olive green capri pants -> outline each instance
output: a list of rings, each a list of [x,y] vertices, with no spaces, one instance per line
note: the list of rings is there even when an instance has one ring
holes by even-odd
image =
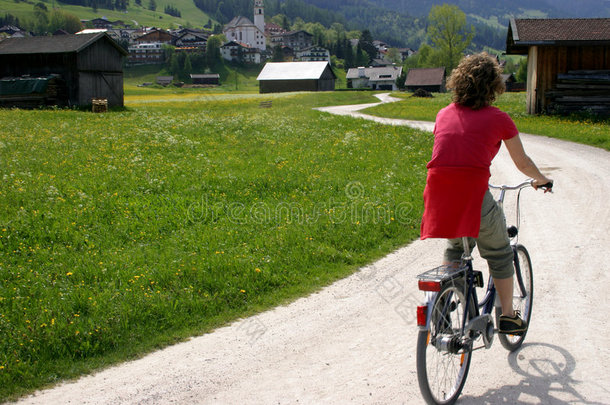
[[[480,230],[478,238],[468,238],[471,251],[477,246],[481,257],[487,260],[488,266],[492,277],[500,279],[508,278],[512,276],[514,272],[513,259],[513,254],[507,232],[506,221],[503,213],[489,190],[485,194],[482,205]],[[461,237],[454,239],[448,239],[448,244],[444,256],[445,262],[460,261],[463,253],[463,246]]]

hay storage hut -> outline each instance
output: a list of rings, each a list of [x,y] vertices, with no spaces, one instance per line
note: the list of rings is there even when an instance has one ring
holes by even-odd
[[[610,47],[610,18],[576,19],[513,19],[509,23],[506,48],[507,54],[528,55],[527,99],[527,113],[534,114],[556,111],[562,113],[567,113],[580,110],[588,110],[604,114],[610,114]]]
[[[408,70],[405,82],[405,87],[407,91],[414,92],[419,89],[429,92],[445,92],[446,76],[445,69],[443,66],[438,68],[412,68]]]
[[[321,62],[270,62],[266,64],[257,78],[260,88],[260,93],[288,92],[295,91],[334,91],[336,76],[332,70],[329,63],[325,61]]]
[[[64,95],[55,102],[59,105],[82,106],[91,105],[93,99],[107,99],[109,106],[123,106],[124,102],[122,60],[128,53],[106,34],[102,33],[90,34],[12,38],[0,42],[0,77],[5,81],[27,77],[57,77],[66,85]],[[19,105],[18,95],[12,94],[11,101],[3,105]],[[2,98],[0,93],[0,104]]]

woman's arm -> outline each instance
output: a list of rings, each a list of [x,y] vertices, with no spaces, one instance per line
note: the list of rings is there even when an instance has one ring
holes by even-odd
[[[503,140],[509,152],[511,158],[518,169],[527,176],[534,180],[532,184],[535,189],[542,185],[543,185],[553,181],[541,173],[536,165],[528,155],[526,154],[519,135],[517,135],[509,139]]]

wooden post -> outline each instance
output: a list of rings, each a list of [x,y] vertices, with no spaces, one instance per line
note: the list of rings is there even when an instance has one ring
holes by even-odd
[[[527,88],[526,109],[528,114],[535,114],[539,111],[536,111],[537,101],[537,80],[538,50],[536,46],[529,47],[527,64],[528,62],[527,73]]]

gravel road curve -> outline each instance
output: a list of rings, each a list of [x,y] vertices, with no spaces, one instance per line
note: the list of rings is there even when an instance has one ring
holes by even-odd
[[[415,361],[415,307],[421,300],[414,276],[438,264],[443,244],[439,239],[414,242],[315,294],[146,356],[26,397],[19,404],[416,404],[422,403],[417,383]],[[608,289],[610,282],[610,153],[603,150],[544,137],[522,134],[523,142],[528,153],[548,175],[555,179],[556,189],[553,195],[526,189],[522,195],[521,243],[526,245],[532,257],[535,279],[534,310],[526,342],[520,351],[511,355],[496,341],[491,349],[476,352],[460,402],[464,404],[610,404],[610,347]],[[522,180],[503,148],[492,166],[492,183],[515,183]],[[320,108],[322,111],[431,130],[433,123],[380,119],[356,112],[369,105]],[[487,268],[478,258],[475,263],[481,269]],[[383,95],[382,102],[392,101]]]

